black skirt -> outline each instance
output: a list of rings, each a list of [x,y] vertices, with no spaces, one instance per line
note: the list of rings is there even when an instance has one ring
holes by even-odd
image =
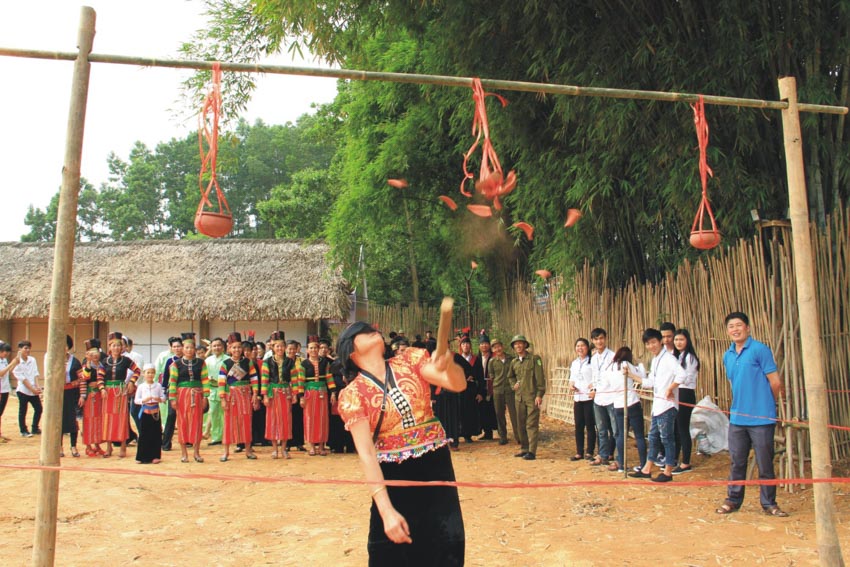
[[[140,421],[140,430],[137,445],[137,449],[136,460],[143,463],[149,463],[156,459],[161,459],[162,437],[162,427],[159,413],[154,415],[143,412]]]
[[[370,566],[436,566],[445,567],[460,566],[464,564],[465,536],[463,520],[456,487],[398,487],[388,486],[387,491],[393,506],[406,520],[410,529],[411,544],[396,544],[389,540],[384,532],[383,522],[375,504],[372,503],[368,547]],[[380,463],[386,480],[433,481],[437,480],[454,481],[455,477],[448,445],[437,450],[399,463]]]
[[[78,388],[64,390],[62,421],[62,434],[78,432],[77,417],[78,400],[80,395]]]

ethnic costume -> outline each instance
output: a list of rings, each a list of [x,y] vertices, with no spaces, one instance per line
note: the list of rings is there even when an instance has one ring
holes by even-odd
[[[80,361],[68,353],[65,368],[65,380],[63,397],[62,416],[62,435],[66,433],[70,434],[72,447],[76,446],[78,432],[77,413],[78,403],[81,393],[79,372],[82,368]]]
[[[237,363],[231,358],[225,360],[221,366],[218,379],[219,391],[229,395],[227,403],[223,404],[224,419],[222,443],[226,445],[232,444],[243,443],[250,445],[252,438],[252,396],[258,392],[258,379],[255,366],[251,360],[242,356]]]
[[[168,386],[168,394],[169,402],[177,400],[177,420],[178,440],[180,444],[190,443],[194,445],[200,444],[203,435],[204,401],[210,395],[209,380],[206,363],[203,359],[197,358],[190,359],[180,358],[171,365]]]
[[[93,367],[87,362],[78,373],[80,384],[80,394],[85,401],[83,408],[83,429],[82,442],[87,445],[97,445],[103,441],[103,401],[97,385],[97,377],[103,368],[100,363]]]
[[[309,358],[301,361],[303,370],[301,382],[296,390],[302,392],[305,403],[303,420],[305,442],[322,445],[327,443],[329,435],[329,417],[328,390],[335,390],[335,384],[330,373],[330,363],[328,359],[320,358],[316,364],[312,363]]]
[[[207,371],[210,378],[210,387],[209,410],[205,418],[205,425],[208,429],[210,433],[210,441],[213,443],[221,443],[222,439],[223,419],[222,409],[217,381],[221,365],[226,358],[225,353],[219,356],[211,355],[206,358]]]
[[[300,380],[300,364],[298,360],[286,357],[279,363],[273,356],[262,362],[261,383],[261,394],[269,400],[269,404],[266,409],[265,438],[271,441],[281,441],[285,442],[292,438],[292,392],[291,385],[293,377]]]
[[[103,403],[103,421],[104,441],[125,442],[129,435],[129,411],[127,387],[129,383],[135,384],[140,374],[140,370],[133,360],[123,355],[115,359],[111,356],[107,357],[99,369],[97,377],[97,387],[106,394]]]
[[[434,415],[431,408],[430,386],[421,376],[421,368],[431,359],[425,349],[408,348],[401,354],[387,361],[386,391],[380,381],[361,372],[340,394],[339,410],[347,428],[361,419],[367,419],[373,432],[381,423],[376,439],[377,457],[385,480],[448,481],[455,480],[446,434],[440,421]],[[386,487],[394,508],[407,520],[413,542],[409,544],[396,544],[389,540],[384,532],[383,522],[376,505],[372,504],[368,547],[371,565],[462,565],[464,560],[465,536],[457,489],[451,486]]]

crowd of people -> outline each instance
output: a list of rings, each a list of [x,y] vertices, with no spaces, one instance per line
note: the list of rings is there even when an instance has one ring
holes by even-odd
[[[115,446],[126,457],[127,445],[136,441],[138,463],[160,463],[163,451],[171,451],[175,430],[183,461],[203,462],[201,443],[222,447],[220,461],[227,462],[235,452],[256,460],[255,445],[271,446],[271,458],[290,459],[290,451],[303,451],[312,456],[355,451],[354,439],[340,415],[338,397],[351,381],[328,338],[308,337],[304,354],[300,343],[276,331],[265,344],[232,332],[228,337],[197,341],[193,332],[169,338],[169,348],[146,365],[130,339],[117,332],[109,334],[105,352],[96,338],[86,341],[83,361],[73,357],[73,342],[68,336],[62,429],[70,438],[70,453],[76,458],[80,421],[86,456],[110,457]],[[633,430],[639,462],[628,475],[663,483],[692,470],[692,443],[689,428],[701,363],[688,330],[666,323],[643,332],[643,344],[652,356],[648,369],[635,361],[631,348],[609,349],[607,332],[599,327],[574,342],[576,357],[570,366],[569,391],[574,396],[575,452],[570,459],[623,474],[626,435]],[[477,353],[468,329],[458,334],[451,357],[465,378],[465,388],[458,391],[431,384],[428,402],[444,430],[449,451],[459,449],[461,440],[509,443],[509,433],[520,449],[514,456],[533,461],[537,454],[540,410],[546,389],[543,361],[523,335],[515,335],[507,346],[482,331],[476,337]],[[770,349],[750,337],[749,322],[744,313],[729,314],[726,331],[733,341],[723,360],[733,393],[730,436],[731,480],[743,480],[750,448],[755,450],[761,479],[773,478],[773,430],[782,387]],[[39,433],[42,388],[29,340],[19,341],[17,355],[11,356],[11,345],[0,342],[0,417],[8,400],[10,374],[17,378],[20,432],[24,438]],[[433,352],[438,345],[430,330],[411,341],[401,332],[390,332],[383,348],[383,359],[403,358],[408,347]],[[722,515],[737,510],[743,501],[743,486],[730,486],[727,500],[716,511]],[[775,503],[775,487],[762,486],[761,505],[771,515],[786,515]],[[647,436],[639,388],[651,390],[651,422]],[[31,427],[27,427],[28,407],[33,409]],[[653,478],[653,464],[661,470]]]

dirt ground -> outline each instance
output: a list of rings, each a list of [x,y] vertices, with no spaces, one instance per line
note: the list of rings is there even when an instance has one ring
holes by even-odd
[[[783,520],[762,515],[756,491],[749,487],[745,506],[735,514],[720,517],[713,512],[726,493],[722,487],[677,487],[678,482],[724,479],[728,471],[728,455],[694,457],[694,471],[664,486],[633,479],[628,485],[531,489],[460,488],[466,533],[466,564],[475,566],[708,565],[818,565],[812,492],[810,488],[790,494],[780,489],[778,501],[791,515]],[[320,485],[112,474],[72,471],[61,473],[56,565],[366,565],[369,489],[359,485]],[[464,444],[453,455],[458,480],[478,482],[558,482],[619,480],[622,476],[568,460],[574,451],[573,432],[561,422],[543,418],[541,444],[536,462],[512,458],[518,447],[487,441]],[[133,446],[126,459],[63,458],[62,465],[74,469],[108,468],[142,472],[226,474],[315,480],[363,478],[356,455],[309,456],[298,452],[288,461],[270,459],[270,448],[258,448],[259,460],[250,462],[240,455],[226,464],[218,462],[219,448],[203,446],[204,464],[180,464],[178,451],[168,452],[160,465],[135,465]],[[0,468],[0,534],[0,566],[27,565],[31,560],[38,472]],[[11,399],[1,429],[11,441],[0,445],[0,464],[36,464],[40,437],[25,439],[16,434],[17,400]],[[846,562],[850,556],[850,502],[847,485],[835,487],[839,535]]]

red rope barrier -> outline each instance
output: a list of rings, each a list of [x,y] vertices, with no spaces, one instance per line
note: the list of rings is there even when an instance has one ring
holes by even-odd
[[[726,414],[730,416],[733,415],[773,421],[781,424],[800,425],[808,426],[809,422],[805,421],[776,418],[767,416],[761,416],[727,410],[717,409],[705,406],[679,401],[679,405],[683,405],[687,407],[698,408],[707,411]],[[842,431],[850,431],[850,427],[846,426],[827,424],[827,428]],[[597,391],[597,394],[601,393],[614,394],[622,394],[623,390],[615,390],[613,391]],[[546,395],[555,397],[560,396],[572,396],[575,394],[568,393],[550,394]],[[636,390],[636,393],[645,395],[650,392],[647,390]],[[652,398],[663,399],[667,399],[660,396],[651,396]]]
[[[382,484],[387,486],[402,487],[431,486],[449,486],[464,488],[512,490],[610,486],[637,485],[656,487],[658,483],[647,483],[637,479],[591,480],[531,483],[501,482],[488,483],[465,481],[422,481],[388,480],[379,483],[353,479],[339,479],[307,478],[291,476],[280,476],[276,477],[203,473],[184,473],[164,471],[76,467],[0,464],[0,468],[16,470],[50,470],[63,472],[80,472],[114,474],[138,477],[145,476],[198,480],[232,481],[341,486]],[[679,481],[665,484],[674,487],[716,487],[732,485],[749,486],[797,484],[803,485],[826,484],[850,484],[850,478],[836,477],[821,479],[803,478],[781,479]]]

